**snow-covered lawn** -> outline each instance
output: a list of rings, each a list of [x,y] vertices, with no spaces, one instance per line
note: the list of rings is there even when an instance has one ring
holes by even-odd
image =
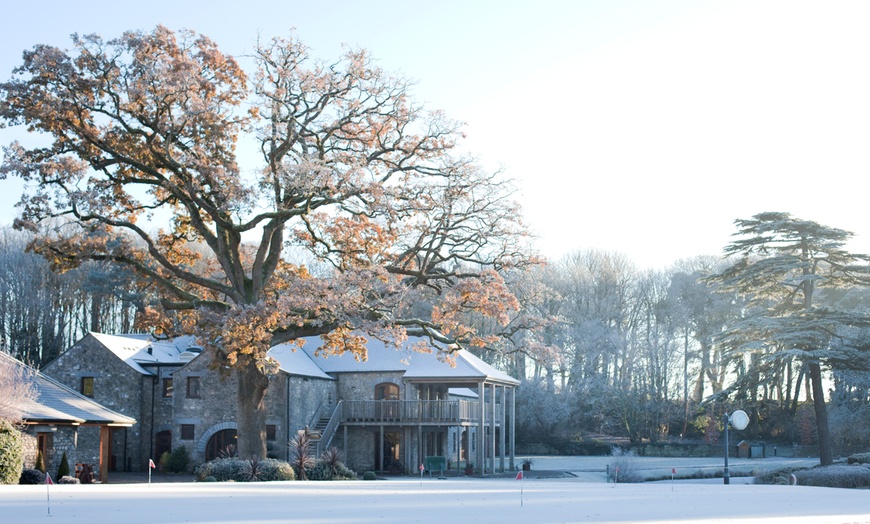
[[[378,481],[333,482],[284,482],[242,484],[222,483],[188,483],[25,486],[0,486],[0,521],[12,523],[53,522],[121,523],[125,524],[190,522],[199,523],[414,523],[519,522],[528,523],[577,522],[764,522],[812,524],[870,522],[870,491],[786,486],[771,486],[691,482],[631,484],[590,483],[577,479],[461,479],[439,480],[401,478]],[[50,518],[46,497],[50,489]]]

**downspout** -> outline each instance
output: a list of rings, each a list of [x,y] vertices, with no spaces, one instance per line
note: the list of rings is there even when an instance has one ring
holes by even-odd
[[[284,427],[287,433],[285,441],[289,442],[291,437],[289,432],[290,430],[290,375],[286,374],[285,378],[286,390],[286,417]],[[285,452],[285,460],[289,462],[290,458],[289,454],[290,450],[289,446],[284,446]]]
[[[157,374],[152,378],[151,399],[151,406],[150,421],[149,458],[153,460],[154,452],[154,440],[155,436],[154,429],[155,405],[155,389],[159,379],[159,366],[157,369]]]

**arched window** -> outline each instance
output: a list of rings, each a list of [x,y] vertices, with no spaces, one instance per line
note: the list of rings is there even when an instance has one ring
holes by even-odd
[[[396,420],[399,416],[399,386],[393,383],[380,383],[375,388],[375,400],[378,401],[376,408],[376,417],[385,420]]]
[[[393,383],[380,383],[375,388],[375,400],[399,400],[399,386]]]
[[[205,451],[205,461],[211,461],[218,457],[219,452],[226,452],[229,445],[236,446],[237,434],[236,429],[225,429],[214,433],[209,439]]]

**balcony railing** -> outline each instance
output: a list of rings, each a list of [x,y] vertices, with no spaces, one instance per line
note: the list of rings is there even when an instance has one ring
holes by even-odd
[[[341,411],[340,418],[342,422],[355,423],[412,424],[467,424],[476,423],[479,419],[480,407],[478,402],[466,401],[380,400],[370,400],[350,401],[346,400],[341,402]],[[495,420],[497,424],[501,422],[501,406],[499,403],[496,407],[496,416]],[[491,415],[486,405],[488,419]]]

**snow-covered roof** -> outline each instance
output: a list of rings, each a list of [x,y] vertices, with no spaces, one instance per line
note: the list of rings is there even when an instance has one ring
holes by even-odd
[[[279,362],[280,369],[291,375],[324,379],[331,380],[335,380],[317,366],[310,356],[293,344],[280,344],[271,348],[268,355]]]
[[[140,373],[147,375],[154,374],[142,365],[155,364],[182,363],[191,358],[183,358],[183,353],[197,353],[202,350],[196,344],[195,338],[191,336],[177,337],[173,339],[157,339],[150,335],[113,335],[91,332],[90,334],[121,360]]]
[[[269,355],[279,361],[280,369],[289,374],[331,380],[330,374],[356,372],[401,372],[405,378],[420,380],[452,380],[462,382],[474,382],[485,381],[518,386],[519,381],[505,373],[498,370],[466,350],[459,350],[452,354],[453,364],[444,361],[434,349],[428,353],[416,351],[414,347],[425,344],[425,339],[412,337],[398,348],[370,337],[367,344],[367,359],[359,361],[350,353],[330,356],[315,355],[323,342],[319,337],[306,337],[300,350],[295,344],[279,344],[270,350]],[[143,374],[149,375],[154,374],[144,367],[150,364],[167,363],[184,364],[201,352],[192,337],[180,337],[173,339],[156,339],[148,335],[110,335],[91,333],[98,341],[132,368]]]
[[[36,396],[34,400],[25,401],[22,406],[24,420],[29,423],[56,423],[79,424],[92,424],[122,426],[132,426],[136,420],[109,409],[87,397],[38,372],[33,372],[31,379],[36,391]],[[4,353],[0,353],[0,358],[17,366],[26,367],[23,363]]]
[[[453,354],[453,365],[439,358],[436,351],[425,353],[413,350],[414,346],[421,343],[423,339],[411,337],[399,350],[376,339],[370,339],[366,346],[368,351],[367,360],[363,361],[356,360],[353,355],[347,353],[328,357],[314,355],[321,342],[318,337],[310,337],[302,348],[325,373],[402,371],[404,378],[421,380],[426,379],[446,379],[462,381],[478,381],[482,380],[513,385],[520,384],[518,380],[494,368],[466,350],[459,350]]]

